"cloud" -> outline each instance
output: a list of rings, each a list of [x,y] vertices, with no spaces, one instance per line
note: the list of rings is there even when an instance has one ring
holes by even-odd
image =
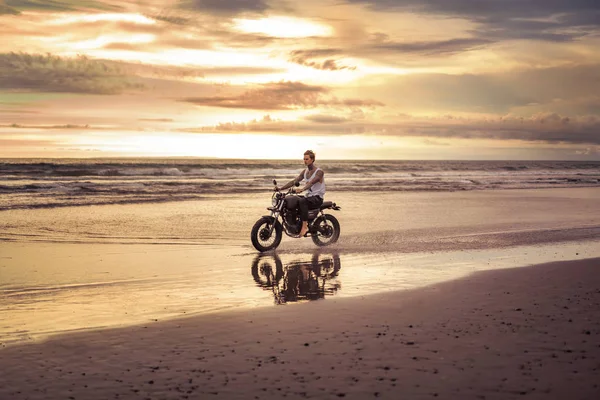
[[[317,114],[319,115],[308,116],[299,121],[293,121],[277,119],[273,118],[269,115],[265,115],[262,119],[256,119],[246,122],[223,122],[213,126],[205,126],[197,128],[185,128],[180,130],[185,132],[200,133],[212,132],[227,133],[278,133],[282,134],[301,133],[304,135],[333,134],[343,134],[364,133],[364,127],[340,127],[346,121],[350,122],[350,119],[340,117],[332,116]]]
[[[337,124],[344,123],[349,121],[348,118],[333,115],[315,114],[316,115],[311,115],[304,117],[304,119],[310,121],[323,124]]]
[[[14,15],[18,15],[20,12],[16,9],[8,6],[4,4],[0,4],[0,15],[7,14]]]
[[[319,99],[323,93],[328,92],[325,88],[317,86],[313,86],[297,82],[280,82],[278,83],[271,83],[262,85],[258,88],[248,90],[240,95],[234,96],[194,97],[182,99],[182,101],[192,103],[197,105],[230,108],[242,108],[264,110],[275,110],[316,107],[319,103]]]
[[[354,70],[357,68],[353,66],[339,65],[340,60],[330,59],[332,58],[321,59],[322,55],[333,54],[340,51],[335,49],[316,49],[314,50],[296,50],[291,52],[289,60],[295,63],[313,68],[323,70],[329,70],[331,71],[348,69],[350,70]],[[321,60],[315,61],[314,59],[318,58]]]
[[[228,108],[236,108],[260,110],[281,110],[314,108],[318,106],[370,107],[384,105],[376,100],[346,99],[338,99],[332,96],[327,96],[329,89],[321,86],[315,86],[297,82],[279,82],[261,85],[257,88],[250,89],[238,95],[226,96],[198,97],[189,97],[179,100],[201,106],[206,106]]]
[[[595,146],[591,147],[588,147],[582,150],[578,151],[576,151],[576,154],[583,155],[587,155],[585,156],[592,155],[600,155],[600,146]]]
[[[592,116],[588,117],[567,117],[556,114],[549,114],[541,113],[527,118],[517,117],[506,117],[489,120],[458,121],[458,125],[451,122],[436,121],[430,125],[421,125],[420,134],[432,134],[431,130],[436,130],[433,136],[440,137],[475,138],[507,140],[518,140],[538,142],[555,143],[600,144],[600,118]]]
[[[419,113],[440,114],[444,113],[497,114],[517,113],[527,115],[545,111],[569,115],[580,115],[600,113],[600,64],[514,70],[484,74],[412,74],[396,77],[386,77],[385,85],[369,87],[368,95],[381,100],[390,108],[407,113]]]
[[[322,104],[334,106],[357,107],[380,107],[386,105],[380,101],[368,99],[367,100],[363,99],[340,99],[334,98],[324,102]]]
[[[217,14],[234,15],[244,13],[262,13],[268,10],[269,6],[265,0],[183,0],[179,3],[181,8],[198,10]]]
[[[233,122],[226,122],[220,123],[215,126],[207,126],[196,128],[188,128],[180,129],[180,131],[195,133],[216,132],[226,133],[237,132],[287,132],[287,133],[310,129],[309,125],[274,119],[270,115],[266,115],[261,119],[256,119],[246,122],[241,123]]]
[[[492,43],[490,39],[468,38],[457,38],[441,41],[402,42],[378,42],[370,44],[367,48],[389,51],[394,51],[402,53],[426,55],[452,54],[476,49]]]
[[[273,119],[268,115],[261,119],[242,123],[229,122],[200,128],[182,129],[187,132],[274,132],[283,134],[296,133],[319,135],[354,135],[359,134],[406,137],[418,137],[438,143],[444,139],[517,140],[531,142],[582,144],[600,145],[600,116],[569,117],[551,113],[540,113],[528,117],[506,116],[495,118],[467,118],[452,116],[429,118],[404,116],[392,122],[355,121],[337,117],[322,115],[309,116],[300,121],[286,121]]]
[[[374,125],[370,127],[372,133],[376,131],[382,134],[418,137],[439,138],[485,139],[502,140],[516,140],[532,142],[586,144],[600,144],[600,118],[595,116],[575,117],[569,117],[551,113],[540,113],[529,117],[507,116],[495,118],[482,118],[478,119],[449,116],[437,118],[412,118],[393,124]]]
[[[76,0],[4,0],[4,5],[0,4],[0,14],[2,14],[4,10],[7,10],[3,13],[17,14],[22,10],[36,10],[57,12],[64,11],[80,11],[91,10],[118,11],[123,9],[121,7],[101,1],[87,0],[83,2]]]
[[[467,19],[481,25],[480,29],[475,30],[474,34],[487,39],[523,39],[542,40],[556,42],[571,41],[590,32],[597,31],[600,26],[600,2],[588,0],[492,0],[484,1],[462,0],[429,0],[425,2],[421,0],[345,0],[349,3],[363,4],[377,10],[385,11],[393,10]]]
[[[185,26],[190,24],[194,21],[193,17],[171,10],[164,9],[159,12],[150,13],[146,13],[145,16],[154,20],[167,23],[173,25]]]
[[[117,94],[130,89],[142,89],[141,85],[132,81],[113,65],[81,56],[74,58],[66,58],[50,55],[35,55],[24,53],[0,53],[0,89],[24,89],[43,92],[61,92],[99,94]]]
[[[551,16],[559,14],[583,16],[587,14],[600,11],[600,6],[597,1],[589,0],[489,0],[484,1],[462,0],[430,0],[426,1],[418,0],[345,0],[349,3],[365,4],[380,10],[400,10],[466,17],[481,20],[496,20],[516,18],[528,18],[532,19]]]
[[[17,129],[38,129],[59,130],[76,130],[91,129],[90,125],[77,125],[73,124],[57,125],[25,125],[14,123],[12,124],[4,125],[0,125],[0,127],[10,128]],[[102,128],[92,127],[95,129],[106,129]]]

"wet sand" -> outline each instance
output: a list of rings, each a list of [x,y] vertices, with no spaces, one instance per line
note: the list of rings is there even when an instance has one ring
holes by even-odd
[[[253,221],[266,212],[265,195],[236,196],[181,203],[13,211],[1,213],[0,251],[0,398],[252,398],[436,398],[562,398],[595,399],[599,394],[596,382],[600,366],[599,314],[600,194],[599,188],[444,193],[392,193],[364,194],[332,193],[332,199],[342,204],[340,242],[331,248],[317,249],[310,240],[284,239],[278,252],[259,256],[249,244],[248,232]]]
[[[531,267],[480,272],[464,278],[418,289],[367,296],[198,316],[132,327],[66,335],[39,343],[7,347],[1,352],[0,398],[12,399],[207,398],[247,399],[284,398],[400,398],[506,399],[521,398],[550,399],[596,399],[600,394],[600,258],[538,265]]]
[[[387,291],[416,288],[464,276],[475,271],[596,257],[600,257],[600,188],[426,193],[417,192],[379,193],[329,193],[328,197],[342,205],[342,211],[332,213],[340,219],[342,233],[339,243],[329,248],[318,249],[309,238],[300,240],[285,237],[276,253],[260,257],[250,244],[249,231],[255,220],[266,211],[271,192],[240,196],[218,197],[202,201],[7,211],[0,213],[0,302],[0,345],[28,341],[66,332],[137,324],[200,313],[249,308],[321,298],[362,296]],[[321,274],[312,274],[298,293],[282,290],[295,279],[299,269],[312,269],[316,262]]]

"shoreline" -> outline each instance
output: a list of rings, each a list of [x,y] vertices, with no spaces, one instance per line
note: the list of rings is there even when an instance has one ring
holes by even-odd
[[[63,335],[38,342],[13,346],[0,350],[0,397],[40,399],[68,396],[93,399],[154,397],[169,398],[212,396],[231,398],[352,398],[396,398],[401,394],[410,398],[506,399],[523,397],[541,399],[591,399],[600,395],[600,388],[596,379],[600,365],[600,348],[597,344],[600,333],[600,257],[473,273],[465,277],[416,289],[349,298],[338,298],[280,307],[262,308],[182,318],[131,327]],[[36,380],[35,386],[25,383]]]

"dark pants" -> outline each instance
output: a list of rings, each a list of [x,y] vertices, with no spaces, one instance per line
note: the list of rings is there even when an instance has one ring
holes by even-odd
[[[286,199],[288,209],[298,209],[300,213],[300,217],[302,221],[308,221],[308,209],[314,209],[318,208],[323,204],[323,199],[318,196],[311,196],[307,197],[301,196],[287,196]]]

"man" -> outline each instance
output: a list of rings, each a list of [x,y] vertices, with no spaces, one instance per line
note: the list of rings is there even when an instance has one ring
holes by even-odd
[[[287,206],[290,210],[295,208],[299,209],[302,226],[299,235],[301,237],[305,236],[308,230],[308,210],[320,207],[323,202],[326,188],[325,189],[324,173],[322,169],[318,168],[314,165],[315,159],[315,153],[308,149],[304,154],[304,163],[306,168],[302,170],[297,177],[280,188],[275,187],[275,190],[284,190],[289,188],[301,182],[305,183],[294,191],[297,193],[308,191],[304,196],[289,196],[286,198]]]

